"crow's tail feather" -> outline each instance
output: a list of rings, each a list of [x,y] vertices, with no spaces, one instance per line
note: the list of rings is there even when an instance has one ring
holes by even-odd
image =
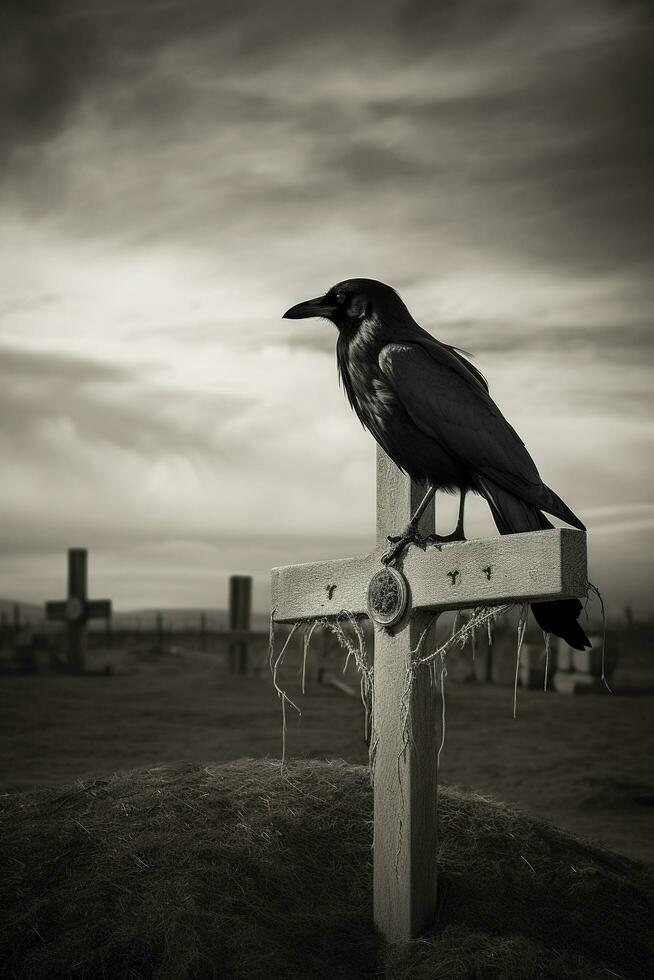
[[[586,530],[585,526],[558,495],[547,486],[542,484],[542,502],[539,506],[548,513],[563,520],[567,523],[580,530]]]
[[[501,496],[502,491],[508,492],[515,500],[516,504],[521,501],[528,506],[552,515],[581,530],[587,530],[582,522],[557,494],[546,485],[542,483],[536,486],[508,473],[487,468],[482,472],[478,474],[477,482],[486,488],[486,495],[490,503],[490,495],[495,494]],[[506,505],[511,508],[511,504]]]
[[[507,534],[548,529],[553,527],[550,521],[535,507],[484,477],[478,481],[478,488],[488,502],[496,525],[501,534]],[[544,632],[553,634],[564,640],[574,649],[583,649],[592,645],[578,621],[582,606],[578,598],[531,603],[531,607],[535,620]]]
[[[537,623],[545,633],[550,633],[563,639],[574,649],[583,650],[591,646],[591,642],[579,622],[578,618],[583,608],[578,598],[555,600],[547,602],[537,602],[531,603],[531,609]]]

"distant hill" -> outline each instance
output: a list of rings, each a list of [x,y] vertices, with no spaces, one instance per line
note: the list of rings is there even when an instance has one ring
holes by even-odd
[[[208,629],[226,629],[229,621],[228,611],[224,609],[178,608],[159,607],[128,611],[116,611],[113,616],[113,627],[118,628],[155,628],[157,614],[161,614],[163,618],[164,628],[181,629],[199,628],[202,613],[206,613]],[[18,606],[20,613],[20,620],[22,624],[42,622],[44,618],[44,605],[8,599],[0,599],[0,617],[5,616],[8,622],[13,622],[14,608]],[[254,611],[252,617],[252,625],[254,629],[267,629],[269,624],[269,613]],[[97,621],[97,626],[103,629],[103,621]]]
[[[113,617],[113,624],[116,628],[125,627],[147,627],[155,624],[157,615],[161,614],[164,624],[164,628],[185,629],[199,628],[201,614],[206,614],[207,629],[227,629],[229,622],[229,615],[227,610],[223,609],[181,608],[162,608],[143,609],[126,612],[116,612]],[[269,625],[269,614],[254,611],[252,615],[252,625],[254,629],[267,629]]]

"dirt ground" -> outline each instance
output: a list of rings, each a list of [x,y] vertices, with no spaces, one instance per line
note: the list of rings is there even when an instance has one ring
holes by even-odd
[[[183,760],[212,762],[247,756],[281,756],[281,712],[269,674],[245,678],[231,676],[217,655],[186,652],[163,656],[122,657],[133,673],[79,677],[46,673],[0,676],[0,791],[7,792],[145,765]],[[654,753],[653,694],[570,696],[520,690],[517,721],[512,718],[512,688],[481,684],[451,682],[446,693],[446,740],[441,762],[441,779],[519,805],[525,810],[631,856],[654,860],[654,778],[651,762]],[[359,700],[318,684],[312,671],[305,696],[301,696],[297,665],[287,670],[283,682],[303,710],[300,722],[289,712],[287,754],[312,758],[337,757],[364,764],[368,759],[363,737],[363,710]]]

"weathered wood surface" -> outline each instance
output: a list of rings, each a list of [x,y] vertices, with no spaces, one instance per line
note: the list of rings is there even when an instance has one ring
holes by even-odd
[[[587,594],[586,534],[575,530],[561,529],[452,543],[423,550],[412,545],[395,567],[405,575],[411,591],[409,613],[389,630],[375,623],[374,702],[374,732],[377,747],[374,774],[374,921],[389,942],[402,942],[417,936],[436,917],[436,833],[438,720],[432,687],[421,675],[409,689],[410,739],[403,729],[403,700],[407,694],[406,679],[423,632],[432,620],[428,612],[477,606],[569,597]],[[275,622],[298,622],[339,615],[343,609],[357,616],[367,614],[366,600],[369,581],[381,567],[380,557],[388,549],[387,534],[401,533],[423,497],[424,488],[411,483],[379,449],[377,457],[377,546],[371,554],[360,557],[272,569],[272,609]],[[433,502],[423,514],[420,530],[426,535],[435,529]]]
[[[411,585],[411,605],[414,610],[446,610],[536,599],[545,600],[584,595],[587,589],[586,536],[582,531],[562,528],[431,546],[424,549],[410,545],[404,558],[395,565],[405,576]],[[299,621],[337,615],[344,608],[356,615],[366,615],[366,595],[370,579],[380,567],[380,557],[388,547],[385,536],[370,555],[301,565],[279,567],[272,570],[272,601],[275,622]],[[386,534],[402,530],[401,521],[396,520],[387,525]]]
[[[414,683],[407,708],[411,723],[411,741],[403,737],[401,704],[413,651],[430,620],[425,614],[416,613],[390,630],[375,625],[375,657],[374,664],[375,716],[373,737],[377,739],[374,773],[374,914],[376,924],[389,942],[401,942],[419,934],[435,918],[437,890],[436,864],[437,850],[437,771],[438,719],[431,686],[427,683]],[[377,457],[377,544],[380,549],[387,544],[386,535],[405,526],[422,499],[425,489],[411,483],[380,450]],[[435,529],[435,511],[433,500],[423,515],[420,528],[425,535]]]

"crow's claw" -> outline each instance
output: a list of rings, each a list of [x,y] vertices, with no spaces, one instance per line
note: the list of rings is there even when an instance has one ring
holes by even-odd
[[[393,546],[390,550],[383,555],[381,560],[386,566],[399,557],[409,544],[414,543],[424,548],[425,544],[425,539],[417,529],[416,525],[409,523],[401,535],[390,535],[386,538]]]
[[[425,545],[434,545],[458,541],[465,541],[466,539],[461,529],[456,528],[454,531],[447,535],[441,535],[433,533],[425,537],[424,540]]]

